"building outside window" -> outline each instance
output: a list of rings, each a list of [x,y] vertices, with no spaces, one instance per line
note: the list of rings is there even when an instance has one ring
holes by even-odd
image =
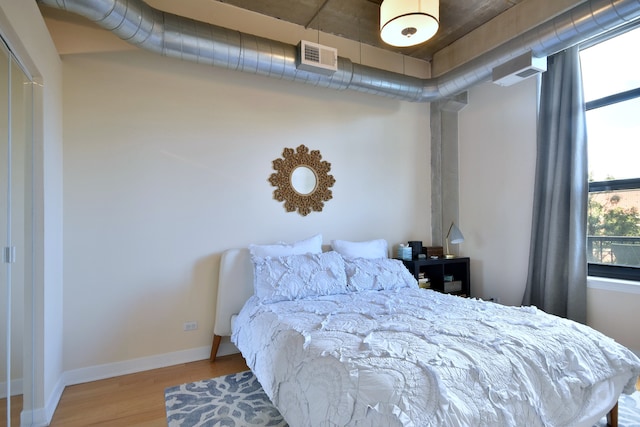
[[[581,61],[586,109],[588,144],[589,190],[588,242],[587,253],[589,265],[589,275],[622,279],[640,280],[640,56],[637,52],[640,41],[640,27],[618,32],[616,36],[581,47]]]

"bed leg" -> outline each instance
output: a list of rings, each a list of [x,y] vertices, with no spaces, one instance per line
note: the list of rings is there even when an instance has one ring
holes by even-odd
[[[618,427],[618,403],[616,403],[616,404],[607,415],[607,426],[610,427]]]
[[[218,349],[220,345],[221,339],[222,337],[214,334],[213,339],[211,352],[210,356],[210,360],[211,362],[215,362],[215,361],[217,354]]]

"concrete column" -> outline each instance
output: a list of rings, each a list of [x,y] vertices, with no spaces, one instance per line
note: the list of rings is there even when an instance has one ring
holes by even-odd
[[[430,116],[431,128],[431,179],[432,185],[431,210],[432,222],[431,226],[432,232],[432,245],[445,247],[445,236],[452,221],[458,223],[459,194],[458,151],[458,112],[467,105],[468,92],[464,93],[432,103]]]

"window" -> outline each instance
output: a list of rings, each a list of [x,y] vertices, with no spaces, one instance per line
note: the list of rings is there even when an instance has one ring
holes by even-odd
[[[637,47],[640,43],[640,27],[581,48],[581,61],[586,109],[586,119],[588,139],[589,203],[587,253],[589,264],[589,275],[634,280],[640,280],[640,57],[637,53]]]

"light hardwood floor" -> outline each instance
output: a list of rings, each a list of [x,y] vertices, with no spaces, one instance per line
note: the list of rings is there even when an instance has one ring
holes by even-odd
[[[66,387],[54,415],[50,426],[57,427],[114,426],[167,426],[164,398],[164,389],[168,387],[243,371],[248,369],[243,358],[238,354],[220,357],[213,363],[207,360],[173,366],[82,384]]]
[[[11,418],[10,423],[11,427],[19,427],[20,421],[20,413],[22,409],[22,395],[11,396]],[[7,402],[6,398],[2,398],[4,399],[0,399],[0,427],[4,427],[6,424],[7,415],[6,408]]]

